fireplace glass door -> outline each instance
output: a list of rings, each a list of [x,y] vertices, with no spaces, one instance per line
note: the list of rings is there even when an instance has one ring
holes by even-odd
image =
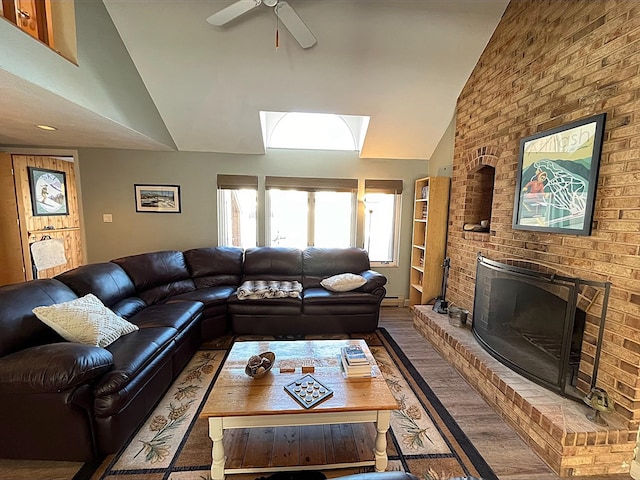
[[[577,391],[573,395],[578,372],[585,318],[585,313],[576,308],[576,284],[569,279],[546,276],[527,270],[495,262],[483,258],[478,261],[472,329],[477,339],[490,353],[508,366],[530,379],[564,395],[572,397],[579,395]]]

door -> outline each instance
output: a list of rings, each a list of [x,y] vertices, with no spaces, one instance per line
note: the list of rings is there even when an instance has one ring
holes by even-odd
[[[72,159],[42,156],[12,155],[16,200],[18,211],[21,247],[25,270],[25,278],[29,280],[36,278],[50,278],[83,264],[84,260],[81,236],[75,170]],[[36,272],[31,253],[31,244],[46,238],[59,239],[63,241],[66,263]]]
[[[15,192],[13,169],[11,155],[0,153],[0,190],[1,194],[0,199],[0,285],[22,282],[26,280],[21,239],[20,234],[17,199]]]

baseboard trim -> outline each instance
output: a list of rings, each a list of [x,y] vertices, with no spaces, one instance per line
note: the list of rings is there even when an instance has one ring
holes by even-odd
[[[384,297],[381,303],[381,306],[386,307],[401,307],[405,306],[405,299],[402,295],[397,297]]]

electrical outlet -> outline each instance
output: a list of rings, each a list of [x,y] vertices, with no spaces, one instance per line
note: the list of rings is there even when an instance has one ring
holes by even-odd
[[[103,222],[106,223],[112,223],[113,221],[112,214],[103,214]]]

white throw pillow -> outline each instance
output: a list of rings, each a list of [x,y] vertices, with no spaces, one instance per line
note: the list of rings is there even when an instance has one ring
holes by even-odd
[[[118,316],[109,309],[92,293],[85,296],[68,302],[47,306],[35,307],[32,312],[44,323],[50,327],[66,340],[73,342],[102,347],[106,347],[121,336],[138,330],[137,326]]]
[[[364,285],[367,281],[365,278],[360,275],[349,273],[342,273],[322,280],[321,285],[328,290],[335,292],[342,292],[354,290]]]

